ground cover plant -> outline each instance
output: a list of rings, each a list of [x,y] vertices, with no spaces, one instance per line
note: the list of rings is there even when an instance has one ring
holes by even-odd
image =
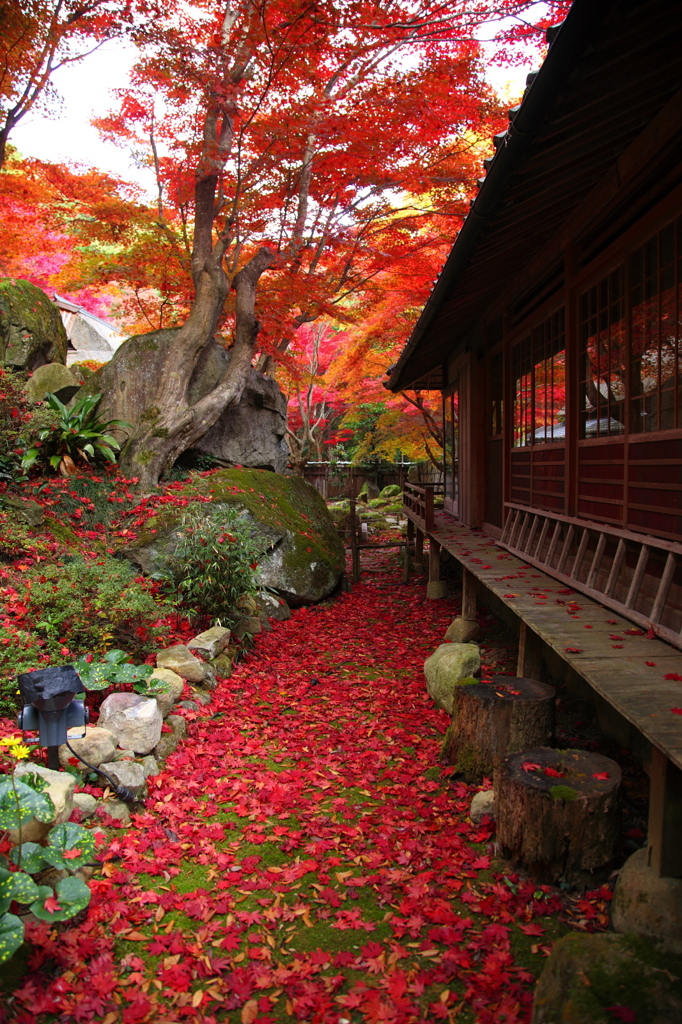
[[[292,1020],[311,1022],[527,1022],[534,983],[553,940],[570,929],[604,929],[609,889],[581,896],[529,882],[493,859],[491,823],[473,825],[467,817],[473,791],[438,762],[447,719],[427,698],[422,667],[458,608],[455,601],[425,602],[423,582],[416,578],[403,587],[394,554],[385,551],[363,554],[363,581],[336,601],[299,611],[259,639],[254,653],[220,684],[210,706],[181,709],[191,728],[188,743],[169,758],[164,772],[150,781],[149,797],[127,830],[110,822],[112,839],[91,886],[93,898],[83,921],[60,932],[40,921],[26,926],[31,946],[26,973],[6,990],[4,1020],[18,1024],[56,1021],[175,1024],[183,1020],[265,1023]],[[485,672],[504,670],[506,654],[503,641],[484,646]]]

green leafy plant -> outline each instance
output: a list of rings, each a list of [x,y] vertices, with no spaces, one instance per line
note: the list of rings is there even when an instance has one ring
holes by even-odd
[[[102,461],[115,462],[121,444],[113,435],[112,431],[133,429],[130,424],[122,420],[104,420],[97,415],[96,408],[103,394],[99,393],[81,398],[70,411],[53,393],[46,396],[47,405],[57,416],[56,422],[40,430],[37,443],[25,452],[21,465],[24,470],[29,470],[38,462],[46,462],[55,470],[64,466],[65,456],[74,461],[77,457],[87,462]]]
[[[129,655],[120,650],[110,650],[101,662],[89,662],[84,658],[78,660],[73,664],[85,689],[91,691],[99,691],[115,685],[132,684],[134,691],[149,697],[166,691],[169,687],[163,680],[150,678],[154,668],[148,664],[136,665],[128,661]]]
[[[59,824],[50,830],[46,846],[21,841],[22,827],[32,818],[48,823],[54,815],[54,804],[46,791],[47,783],[40,775],[28,772],[17,779],[13,773],[0,781],[0,831],[18,836],[18,842],[10,851],[9,857],[0,857],[0,964],[10,959],[24,940],[24,922],[11,910],[14,902],[27,906],[36,917],[51,923],[69,919],[87,906],[91,898],[87,884],[75,874],[92,860],[95,849],[95,839],[90,831],[74,823]],[[54,886],[37,884],[31,876],[51,867],[69,873]],[[22,759],[29,752],[19,740],[11,738],[1,742],[11,758]]]
[[[14,480],[20,473],[20,435],[24,423],[29,417],[23,380],[19,374],[4,367],[0,367],[0,480]]]
[[[181,537],[158,577],[167,596],[195,617],[233,623],[241,617],[236,605],[245,594],[254,595],[258,592],[257,562],[259,554],[246,521],[237,510],[222,505],[207,512],[189,511],[183,515],[180,527]]]

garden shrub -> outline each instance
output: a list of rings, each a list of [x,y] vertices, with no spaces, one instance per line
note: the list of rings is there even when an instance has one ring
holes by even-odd
[[[236,509],[223,505],[204,511],[188,511],[183,515],[180,527],[181,537],[159,576],[165,594],[197,620],[219,620],[224,624],[233,623],[241,617],[236,606],[244,595],[255,595],[258,591],[257,568],[258,553],[246,521]]]
[[[20,471],[20,454],[23,446],[20,441],[20,435],[25,422],[29,417],[23,380],[20,375],[6,368],[0,367],[0,479],[12,480]]]
[[[154,624],[164,614],[143,578],[137,576],[130,565],[108,556],[93,560],[77,557],[63,564],[35,568],[27,601],[28,611],[27,620],[44,644],[45,653],[55,656],[64,648],[68,648],[71,655],[94,653],[98,655],[113,646],[123,648],[133,656],[143,658],[153,651],[160,631]]]

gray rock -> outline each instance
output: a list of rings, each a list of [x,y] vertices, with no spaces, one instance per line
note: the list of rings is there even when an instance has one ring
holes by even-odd
[[[209,693],[200,689],[193,689],[193,696],[198,703],[203,706],[210,704],[212,699]]]
[[[126,825],[130,824],[131,820],[131,815],[129,806],[124,802],[116,798],[110,798],[101,805],[104,811],[116,820],[122,821]]]
[[[179,644],[158,652],[156,659],[158,667],[168,669],[190,682],[197,683],[202,683],[206,675],[204,664],[190,651],[186,645]]]
[[[204,678],[201,685],[204,689],[210,692],[214,692],[218,685],[217,675],[213,666],[208,663],[204,663]]]
[[[117,739],[110,730],[99,726],[91,726],[87,725],[84,738],[69,737],[70,745],[77,754],[96,767],[104,761],[108,761],[113,757],[117,744]],[[59,747],[59,759],[62,767],[67,767],[74,756],[65,743]],[[90,770],[83,764],[79,763],[75,766],[84,771]]]
[[[106,772],[117,785],[125,787],[137,798],[141,796],[145,787],[146,777],[144,767],[136,761],[120,760],[121,761],[108,762],[101,765],[101,769]]]
[[[636,1013],[626,1019],[647,1024],[670,1024],[682,1020],[682,1002],[679,985],[671,979],[679,974],[679,968],[673,971],[669,954],[650,940],[608,933],[596,934],[568,934],[555,942],[535,988],[531,1024],[594,1024],[619,1019],[608,1009],[613,1006],[631,1010],[636,1005]]]
[[[452,714],[454,703],[454,689],[461,679],[475,677],[480,670],[480,650],[475,644],[463,644],[447,643],[439,646],[436,650],[426,661],[424,667],[428,691],[437,706]]]
[[[461,617],[456,617],[450,624],[443,639],[447,642],[460,643],[468,643],[476,639],[479,635],[481,630],[479,624],[474,620],[468,620]]]
[[[75,778],[69,773],[55,771],[33,762],[19,762],[14,771],[14,777],[20,780],[22,775],[33,773],[41,776],[47,783],[47,789],[43,791],[51,798],[54,806],[54,814],[49,822],[41,822],[33,817],[23,824],[21,830],[21,841],[39,843],[48,833],[53,826],[67,822],[72,814],[75,783]],[[15,844],[19,842],[19,830],[9,830],[10,840]]]
[[[476,793],[472,800],[469,816],[474,824],[479,824],[486,815],[494,820],[494,790],[489,790]]]
[[[158,763],[153,755],[147,755],[139,761],[144,771],[145,779],[159,774],[160,769]]]
[[[5,508],[11,510],[13,516],[28,525],[34,527],[40,526],[44,521],[44,509],[37,502],[27,499],[14,497],[3,494],[0,500],[0,508]]]
[[[659,940],[662,946],[671,953],[682,954],[682,878],[659,877],[647,863],[647,849],[640,849],[630,856],[621,869],[617,880],[611,905],[611,919],[615,931],[649,937]]]
[[[345,556],[342,542],[321,496],[300,477],[286,477],[263,471],[230,469],[221,471],[207,478],[195,478],[186,488],[187,494],[210,497],[215,506],[227,505],[241,510],[241,514],[250,531],[258,552],[260,582],[264,587],[277,592],[292,606],[321,601],[335,590],[345,569]],[[175,549],[180,538],[182,510],[168,509],[147,521],[134,547],[122,548],[120,552],[150,575],[162,570],[166,559]]]
[[[73,796],[73,807],[79,810],[83,819],[89,818],[93,816],[96,810],[97,804],[97,799],[90,794],[77,792]]]
[[[392,484],[384,487],[381,491],[379,497],[384,500],[394,498],[402,494],[402,490],[399,484]]]
[[[262,624],[259,616],[251,616],[243,615],[235,624],[232,631],[234,638],[240,640],[247,634],[254,636],[262,633]]]
[[[216,674],[217,679],[228,679],[232,673],[233,667],[233,659],[229,654],[225,652],[211,662],[211,666]]]
[[[180,743],[180,737],[173,733],[168,734],[163,734],[153,751],[153,755],[157,761],[163,761],[176,750]]]
[[[175,704],[181,698],[184,688],[184,682],[181,676],[169,669],[156,667],[149,680],[157,679],[164,683],[165,689],[161,692],[154,694],[154,697],[164,717],[168,715]]]
[[[82,386],[62,363],[48,363],[35,369],[26,386],[26,391],[29,402],[34,405],[43,400],[49,392],[54,394],[66,405]]]
[[[196,636],[188,642],[187,647],[193,654],[198,655],[206,661],[211,661],[219,656],[229,644],[231,633],[229,629],[217,626],[215,626]]]
[[[285,470],[288,459],[288,449],[284,440],[286,431],[286,401],[275,381],[251,368],[239,404],[227,407],[207,434],[195,444],[195,450],[212,456],[223,464],[268,469],[279,473]],[[166,362],[168,348],[175,334],[174,329],[165,329],[129,338],[116,351],[111,360],[86,382],[81,394],[104,393],[99,409],[105,417],[125,420],[135,426],[143,420],[150,423],[159,413],[157,397],[160,383],[168,369]],[[189,385],[189,404],[194,404],[212,391],[225,372],[230,360],[230,354],[220,344],[212,343],[202,353]]]
[[[176,735],[180,740],[186,738],[187,734],[187,722],[182,716],[176,715],[172,715],[167,718],[166,723],[171,729],[174,735]]]
[[[131,749],[127,749],[123,748],[121,749],[117,749],[113,757],[113,761],[123,761],[125,760],[132,761],[136,760],[136,753]]]
[[[111,731],[116,737],[119,748],[133,750],[139,754],[147,754],[155,747],[160,738],[163,719],[161,712],[156,701],[134,693],[114,693],[107,697],[101,705],[98,725]]]
[[[25,280],[4,279],[0,281],[0,362],[18,369],[32,371],[47,363],[65,363],[68,343],[66,333],[58,310],[42,290]]]

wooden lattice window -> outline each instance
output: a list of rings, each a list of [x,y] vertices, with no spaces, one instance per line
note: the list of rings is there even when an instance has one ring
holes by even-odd
[[[512,349],[512,375],[514,384],[513,401],[513,447],[520,447],[565,440],[566,374],[566,361],[563,307],[534,328],[529,336],[525,338]]]
[[[622,266],[611,273],[580,297],[580,331],[582,378],[582,399],[580,438],[589,438],[620,434],[624,431],[626,344],[624,289],[624,274]]]

